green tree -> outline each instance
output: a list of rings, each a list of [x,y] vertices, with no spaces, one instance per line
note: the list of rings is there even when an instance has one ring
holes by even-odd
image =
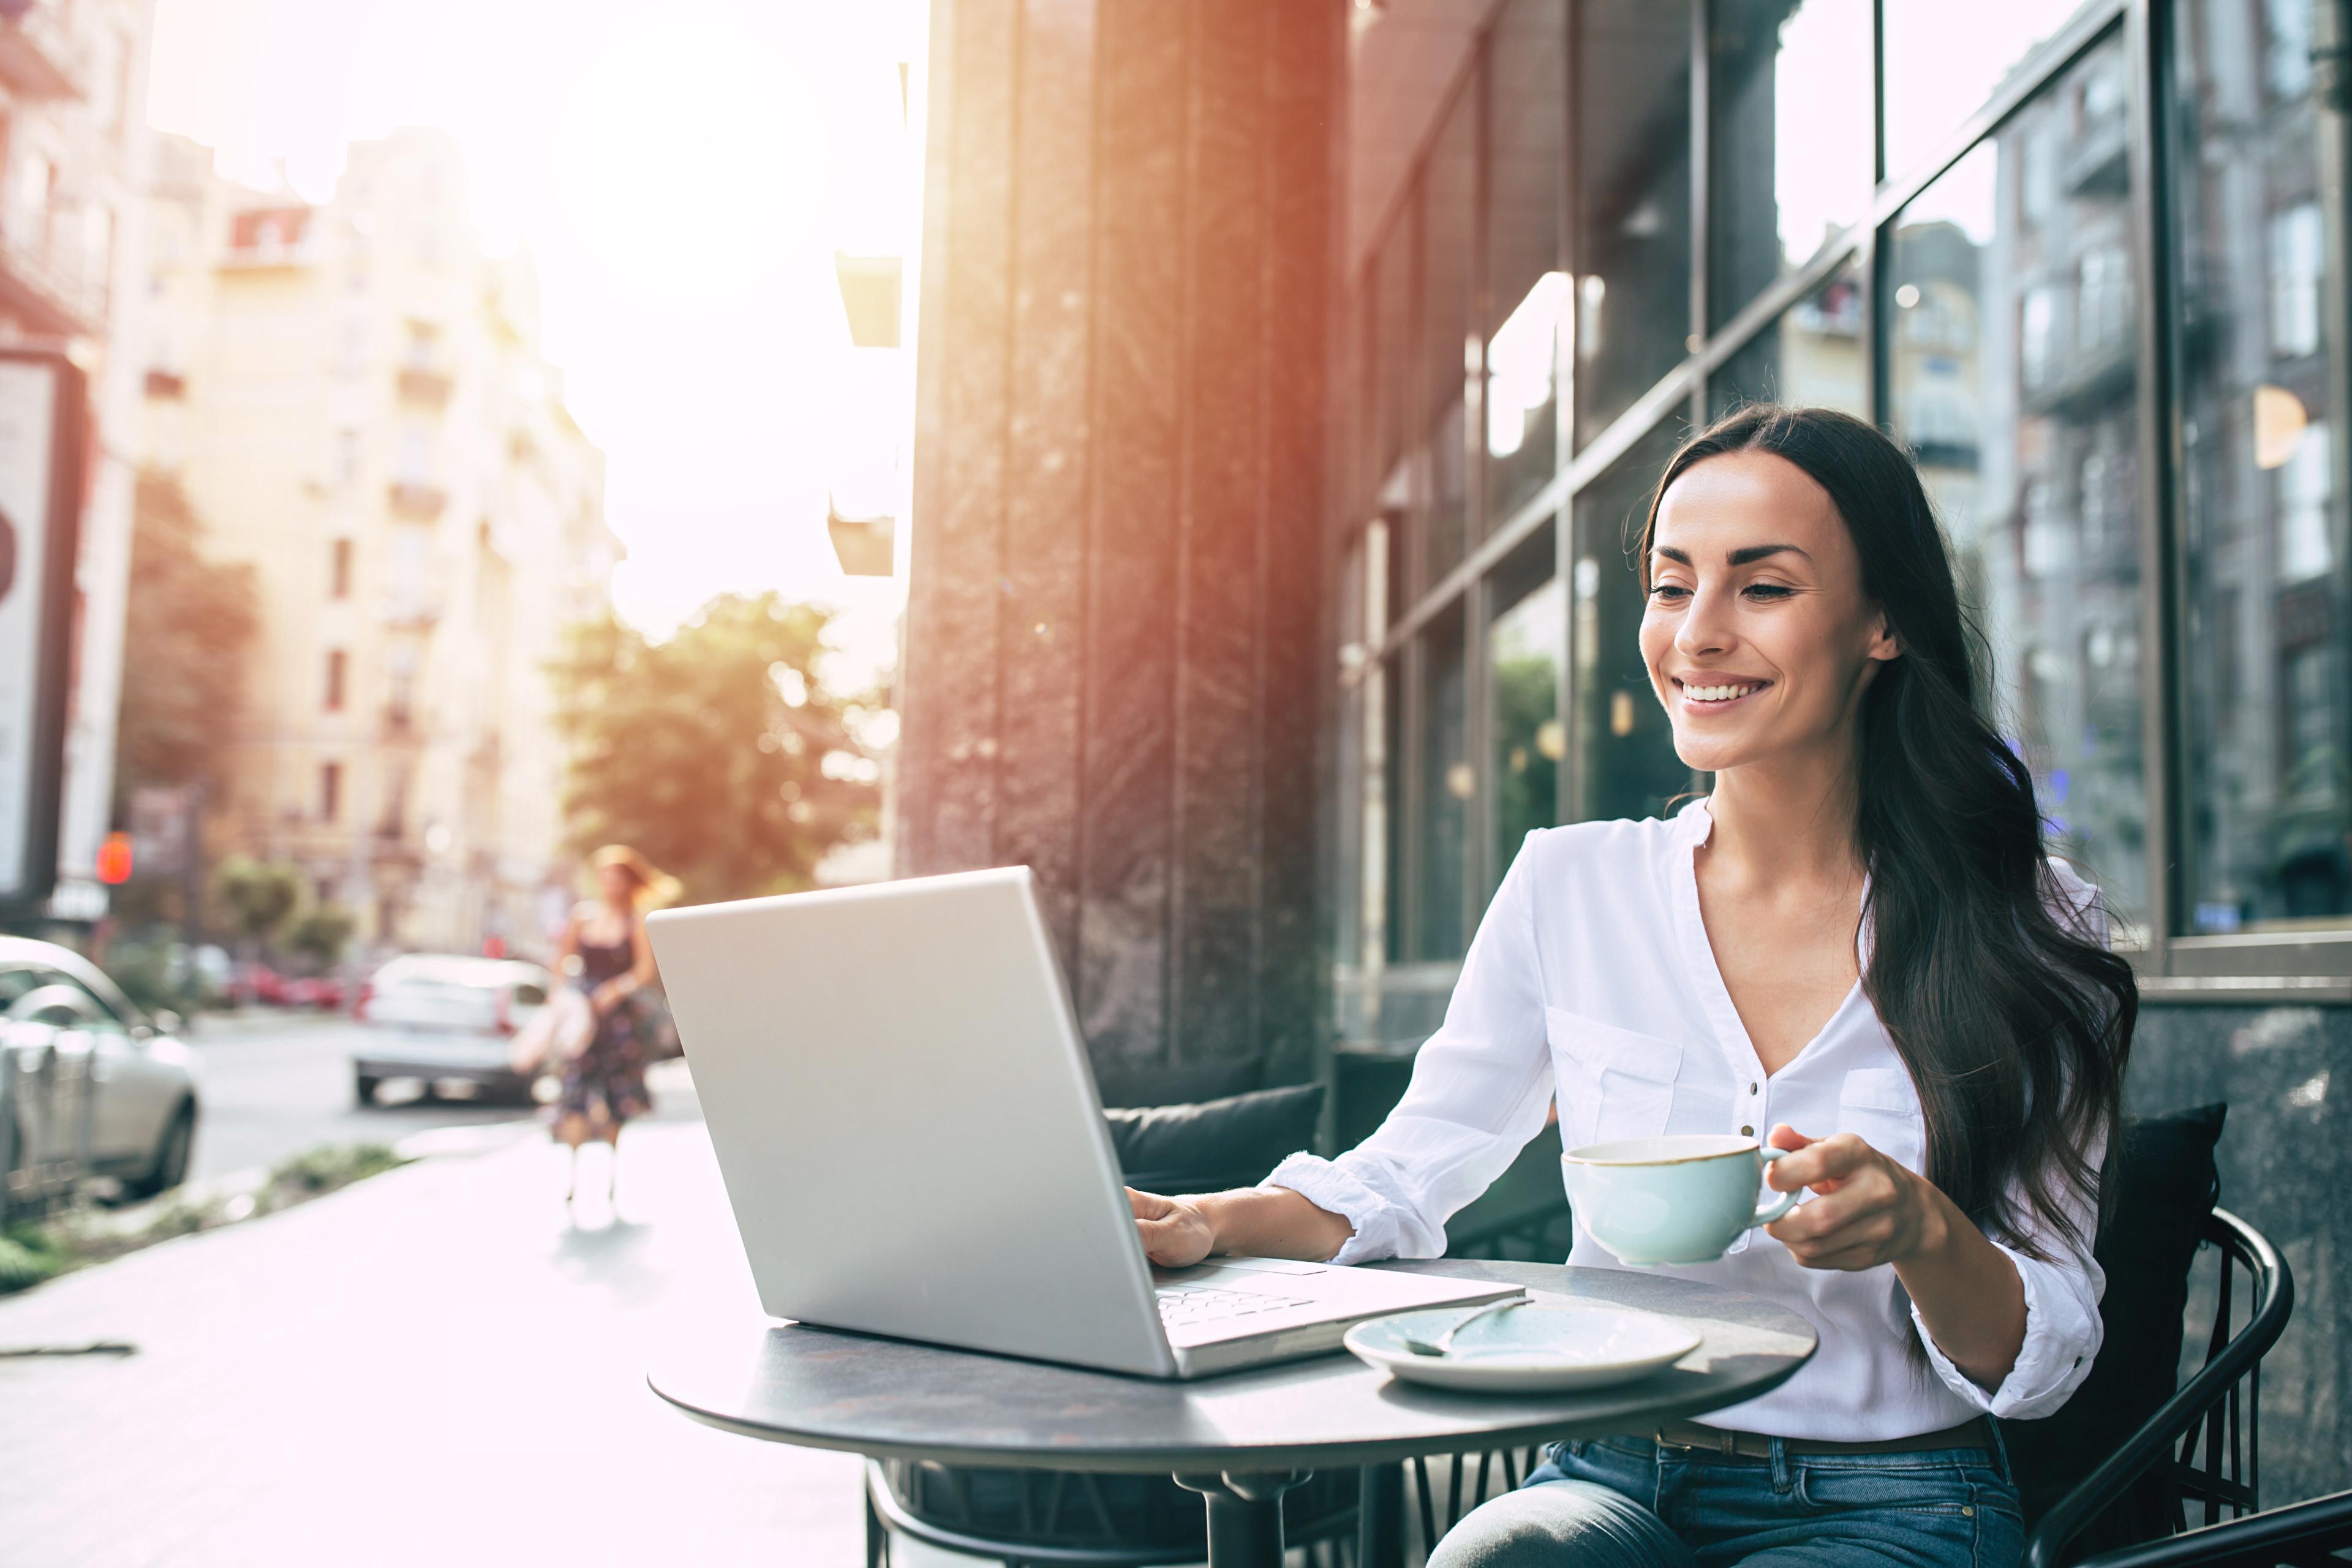
[[[202,524],[174,479],[146,470],[137,479],[121,693],[118,721],[116,790],[118,812],[134,787],[205,783],[218,800],[226,767],[226,742],[240,697],[245,659],[258,627],[251,566],[213,563],[201,554]]]
[[[295,920],[286,936],[286,947],[322,969],[335,964],[341,957],[357,926],[353,916],[340,905],[327,904],[310,908]]]
[[[271,941],[294,914],[303,899],[304,884],[299,869],[289,864],[257,861],[245,855],[231,855],[215,868],[212,881],[213,898],[227,911],[238,934],[246,941],[249,951]]]
[[[610,615],[575,628],[552,671],[559,726],[573,751],[563,805],[571,841],[582,852],[608,842],[629,843],[683,882],[688,899],[703,901],[793,890],[812,886],[814,868],[831,847],[870,833],[878,807],[877,770],[856,740],[852,723],[877,705],[869,695],[830,691],[820,678],[828,611],[765,595],[715,597],[670,639],[655,643]]]

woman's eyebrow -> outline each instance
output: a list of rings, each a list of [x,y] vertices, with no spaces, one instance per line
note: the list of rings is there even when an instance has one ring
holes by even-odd
[[[1745,547],[1732,551],[1727,556],[1727,563],[1736,568],[1781,552],[1793,552],[1811,560],[1809,552],[1791,543],[1768,543]],[[1662,545],[1654,547],[1654,554],[1686,566],[1691,564],[1690,554],[1677,547]]]

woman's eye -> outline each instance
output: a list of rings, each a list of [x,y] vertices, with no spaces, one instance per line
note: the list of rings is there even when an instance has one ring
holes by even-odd
[[[1793,595],[1794,590],[1786,585],[1768,583],[1758,583],[1748,585],[1745,591],[1751,598],[1762,600],[1776,600],[1786,599]]]
[[[1689,596],[1690,589],[1678,584],[1660,584],[1652,589],[1652,598],[1665,602],[1677,602]]]

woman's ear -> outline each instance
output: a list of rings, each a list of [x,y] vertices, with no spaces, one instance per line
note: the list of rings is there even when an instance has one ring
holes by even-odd
[[[1870,635],[1865,646],[1866,658],[1882,661],[1891,661],[1902,656],[1903,650],[1899,641],[1889,626],[1883,608],[1874,612]]]

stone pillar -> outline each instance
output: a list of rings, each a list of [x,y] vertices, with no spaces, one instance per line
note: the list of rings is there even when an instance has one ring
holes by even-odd
[[[897,835],[901,875],[1019,863],[1033,866],[1088,1044],[1105,1074],[1256,1058],[1278,1078],[1304,1071],[1317,1010],[1316,879],[1325,363],[1337,285],[1334,191],[1345,9],[1334,0],[934,0],[909,606],[906,616]]]

